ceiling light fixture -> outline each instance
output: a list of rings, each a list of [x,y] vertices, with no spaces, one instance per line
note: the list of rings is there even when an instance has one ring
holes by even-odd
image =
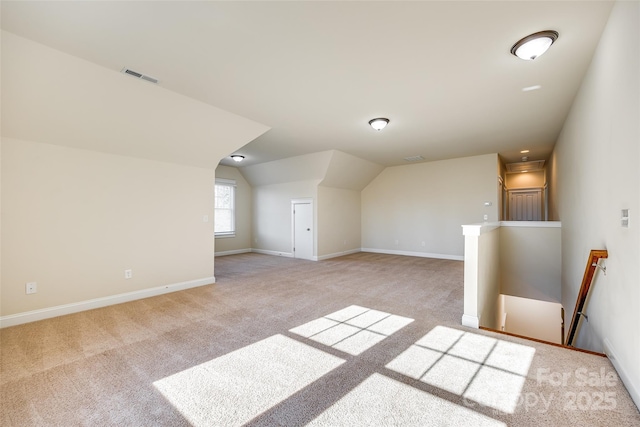
[[[373,119],[368,122],[371,126],[373,128],[378,131],[379,131],[385,128],[389,122],[389,119],[385,118],[376,118],[374,119]]]
[[[529,150],[521,150],[520,152],[521,154],[525,154],[529,153]]]
[[[236,162],[240,162],[244,160],[245,157],[242,155],[240,155],[235,154],[230,156],[230,158]]]
[[[546,30],[529,35],[518,41],[511,49],[512,54],[524,60],[533,60],[546,52],[559,36],[558,32],[550,30]]]

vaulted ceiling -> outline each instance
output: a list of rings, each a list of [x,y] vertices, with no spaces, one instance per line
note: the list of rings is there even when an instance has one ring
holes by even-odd
[[[126,67],[159,79],[162,87],[263,124],[272,129],[236,151],[246,156],[243,166],[315,152],[335,149],[385,166],[405,163],[404,157],[420,155],[427,161],[499,152],[507,162],[520,160],[520,150],[528,149],[530,159],[545,159],[550,154],[597,44],[612,5],[611,1],[536,1],[300,2],[76,1],[70,2],[2,1],[2,29],[116,71]],[[510,54],[511,45],[527,34],[548,29],[558,31],[559,39],[545,55],[533,61],[523,61]],[[379,116],[390,118],[390,126],[379,132],[369,128],[367,121]],[[538,91],[521,90],[539,84]]]

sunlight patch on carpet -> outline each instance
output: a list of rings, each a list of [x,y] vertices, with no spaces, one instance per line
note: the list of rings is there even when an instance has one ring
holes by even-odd
[[[534,355],[535,348],[442,326],[437,326],[417,342],[386,365],[386,368],[473,401],[479,404],[507,413],[514,413]]]
[[[412,319],[355,305],[343,309],[289,330],[293,333],[334,348],[352,355],[358,355],[367,350],[413,321]]]
[[[307,426],[357,426],[364,425],[387,426],[476,426],[499,427],[506,426],[506,424],[465,407],[461,406],[376,373],[372,375],[313,420]]]
[[[276,335],[225,355],[154,382],[155,386],[189,422],[194,427],[217,425],[241,425],[249,421],[342,364],[344,360],[284,336]]]

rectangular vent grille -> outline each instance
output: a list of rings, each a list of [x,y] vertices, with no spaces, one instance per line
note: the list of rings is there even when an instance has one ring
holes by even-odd
[[[514,163],[506,164],[507,172],[510,173],[529,172],[542,170],[544,166],[545,162],[544,160],[539,160],[533,161]]]
[[[410,162],[416,162],[420,161],[425,160],[423,156],[419,155],[415,155],[417,156],[412,156],[404,158],[405,161]]]
[[[155,78],[135,71],[127,68],[126,67],[121,70],[122,74],[123,73],[134,77],[143,80],[145,80],[152,83],[157,84],[159,83],[159,80]]]

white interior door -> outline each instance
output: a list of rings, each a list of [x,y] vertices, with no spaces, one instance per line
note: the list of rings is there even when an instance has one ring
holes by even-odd
[[[295,258],[307,259],[312,260],[313,258],[313,215],[312,204],[310,203],[292,203],[293,209],[293,253]]]

